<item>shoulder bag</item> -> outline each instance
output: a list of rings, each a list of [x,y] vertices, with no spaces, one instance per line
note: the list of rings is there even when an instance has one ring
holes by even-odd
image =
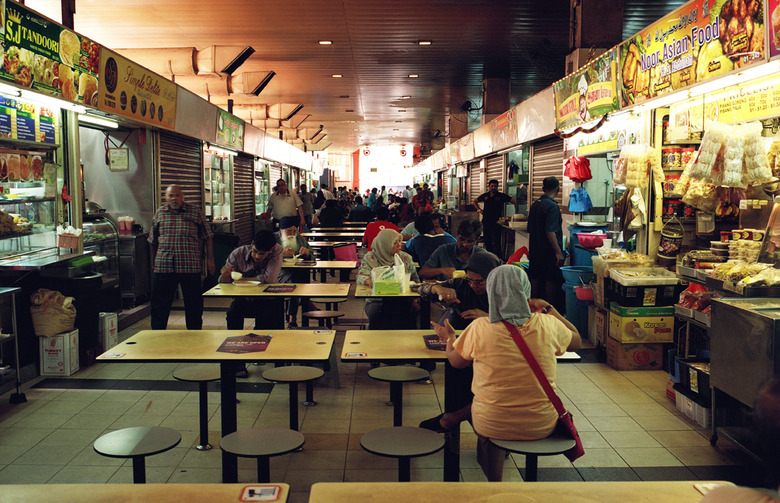
[[[575,446],[563,453],[571,462],[584,455],[584,449],[579,435],[573,421],[571,413],[565,409],[560,399],[552,388],[544,373],[527,344],[523,339],[516,327],[506,321],[503,321],[510,334],[536,376],[545,392],[552,403],[558,415],[558,428],[569,433],[575,441]]]

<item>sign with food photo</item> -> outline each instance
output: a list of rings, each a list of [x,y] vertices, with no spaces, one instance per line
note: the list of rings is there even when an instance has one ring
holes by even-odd
[[[176,112],[177,86],[172,82],[106,48],[101,48],[100,63],[101,85],[99,89],[98,109],[110,113],[122,116],[149,124],[174,129]]]
[[[56,96],[60,98],[90,106],[96,106],[97,98],[99,59],[99,46],[94,42],[73,32],[19,4],[8,2],[5,9],[5,28],[3,65],[0,71],[0,78],[12,81],[18,85]]]
[[[623,106],[635,104],[691,85],[765,60],[765,37],[764,0],[692,0],[620,45],[621,90]]]
[[[774,57],[780,54],[780,0],[766,0],[767,4],[767,11],[769,15],[769,24],[771,25],[769,51],[770,57]]]
[[[216,143],[227,147],[231,147],[243,150],[244,134],[244,121],[237,117],[222,110],[218,110],[217,120]]]
[[[558,129],[568,128],[603,116],[620,108],[620,101],[618,96],[617,57],[617,50],[613,49],[600,56],[592,62],[553,84],[553,90],[555,98],[556,125]]]

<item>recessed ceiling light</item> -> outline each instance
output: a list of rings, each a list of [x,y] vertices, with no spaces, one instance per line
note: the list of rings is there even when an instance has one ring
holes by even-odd
[[[432,41],[430,40],[418,40],[417,44],[421,46],[428,46],[432,44]]]
[[[401,123],[404,121],[398,120],[396,120],[395,123]]]
[[[354,109],[346,109],[345,112],[349,113],[354,112]]]
[[[404,95],[406,96],[402,96],[401,99],[411,99],[411,96],[409,95]]]
[[[359,129],[358,128],[354,128],[353,131],[359,131]]]
[[[409,73],[408,78],[417,78],[420,76],[417,74],[410,74]]]
[[[332,77],[335,78],[341,78],[344,76],[341,74],[332,74]]]
[[[400,108],[399,112],[403,113],[407,111],[403,109],[401,109]]]
[[[397,128],[393,128],[393,131],[399,131],[399,129]]]
[[[319,40],[318,43],[320,45],[331,45],[334,43],[330,40]]]
[[[348,95],[343,95],[339,96],[340,98],[345,99],[351,97]]]

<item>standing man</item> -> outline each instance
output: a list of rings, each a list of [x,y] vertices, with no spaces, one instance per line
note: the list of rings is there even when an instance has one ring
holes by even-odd
[[[171,185],[165,191],[166,203],[157,210],[153,218],[151,231],[148,238],[151,248],[154,270],[151,298],[151,328],[155,330],[163,330],[167,328],[167,323],[177,286],[181,286],[185,310],[186,329],[191,330],[200,330],[202,326],[203,301],[202,294],[203,256],[205,251],[207,272],[211,276],[215,271],[212,234],[203,214],[195,207],[185,203],[181,186]]]
[[[312,217],[314,213],[314,208],[313,203],[314,197],[312,193],[307,190],[306,184],[301,184],[297,190],[297,194],[302,203],[302,207],[306,228],[311,230],[312,224]],[[303,228],[301,228],[302,232]]]
[[[289,192],[287,183],[281,178],[276,181],[275,193],[270,196],[268,204],[268,211],[271,212],[274,223],[274,228],[277,228],[280,220],[286,216],[298,216],[301,229],[305,226],[305,221],[302,202],[298,195]]]
[[[407,185],[404,191],[403,190],[403,195],[407,200],[407,202],[411,202],[413,197],[414,197],[414,192],[411,186]]]
[[[498,191],[498,181],[494,179],[488,182],[488,192],[482,194],[473,201],[473,205],[482,215],[483,234],[485,239],[485,248],[497,256],[501,257],[500,243],[500,237],[501,229],[498,220],[503,215],[504,209],[504,205],[508,202],[516,204],[515,199],[507,194],[502,193]],[[483,203],[483,207],[478,206],[481,201]]]
[[[554,176],[550,176],[543,179],[543,188],[544,194],[534,202],[529,210],[528,230],[529,234],[529,278],[531,282],[533,297],[546,299],[560,312],[565,312],[565,306],[562,288],[564,281],[560,269],[564,264],[565,259],[562,250],[562,216],[558,205],[555,200],[560,188],[560,181]]]

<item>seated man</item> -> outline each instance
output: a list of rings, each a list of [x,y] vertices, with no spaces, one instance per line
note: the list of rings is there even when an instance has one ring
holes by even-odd
[[[282,246],[277,243],[273,233],[269,230],[261,230],[254,236],[253,243],[236,248],[229,256],[225,264],[220,271],[219,283],[234,283],[231,273],[236,272],[243,274],[241,280],[252,280],[264,283],[278,283],[282,262]],[[280,327],[278,317],[274,315],[283,311],[283,300],[280,296],[279,300],[272,298],[261,299],[241,298],[235,298],[228,309],[226,316],[228,330],[244,330],[244,317],[255,317],[254,329],[267,328],[284,328],[283,320]]]
[[[419,265],[424,265],[435,250],[442,245],[452,243],[456,243],[456,239],[442,231],[442,234],[435,234],[432,214],[424,213],[415,218],[415,226],[419,234],[415,236],[405,243],[406,249],[417,261]]]
[[[293,217],[283,217],[280,221],[280,232],[275,235],[277,243],[282,247],[282,253],[283,259],[292,259],[297,255],[304,260],[310,260],[311,258],[308,241],[298,233],[297,224],[297,220]],[[308,269],[282,269],[279,275],[279,282],[288,283],[308,283],[310,272]],[[289,299],[286,313],[287,313],[288,328],[293,329],[297,328],[297,313],[301,298],[293,297]],[[316,310],[316,306],[308,302],[309,306],[308,310]]]
[[[363,200],[359,195],[354,198],[355,205],[350,211],[348,217],[348,222],[364,222],[368,223],[373,221],[374,217],[374,212],[369,208],[363,205]]]
[[[459,223],[456,242],[439,246],[432,254],[418,273],[422,279],[431,279],[446,280],[454,277],[456,270],[464,271],[467,260],[475,253],[485,253],[484,249],[477,246],[481,231],[481,223],[475,220],[465,220]]]
[[[374,239],[381,230],[390,229],[397,231],[399,230],[397,226],[389,221],[389,210],[384,206],[377,206],[375,211],[376,215],[376,221],[369,223],[366,227],[362,240],[364,244],[368,247],[368,251],[372,251],[372,243]]]

